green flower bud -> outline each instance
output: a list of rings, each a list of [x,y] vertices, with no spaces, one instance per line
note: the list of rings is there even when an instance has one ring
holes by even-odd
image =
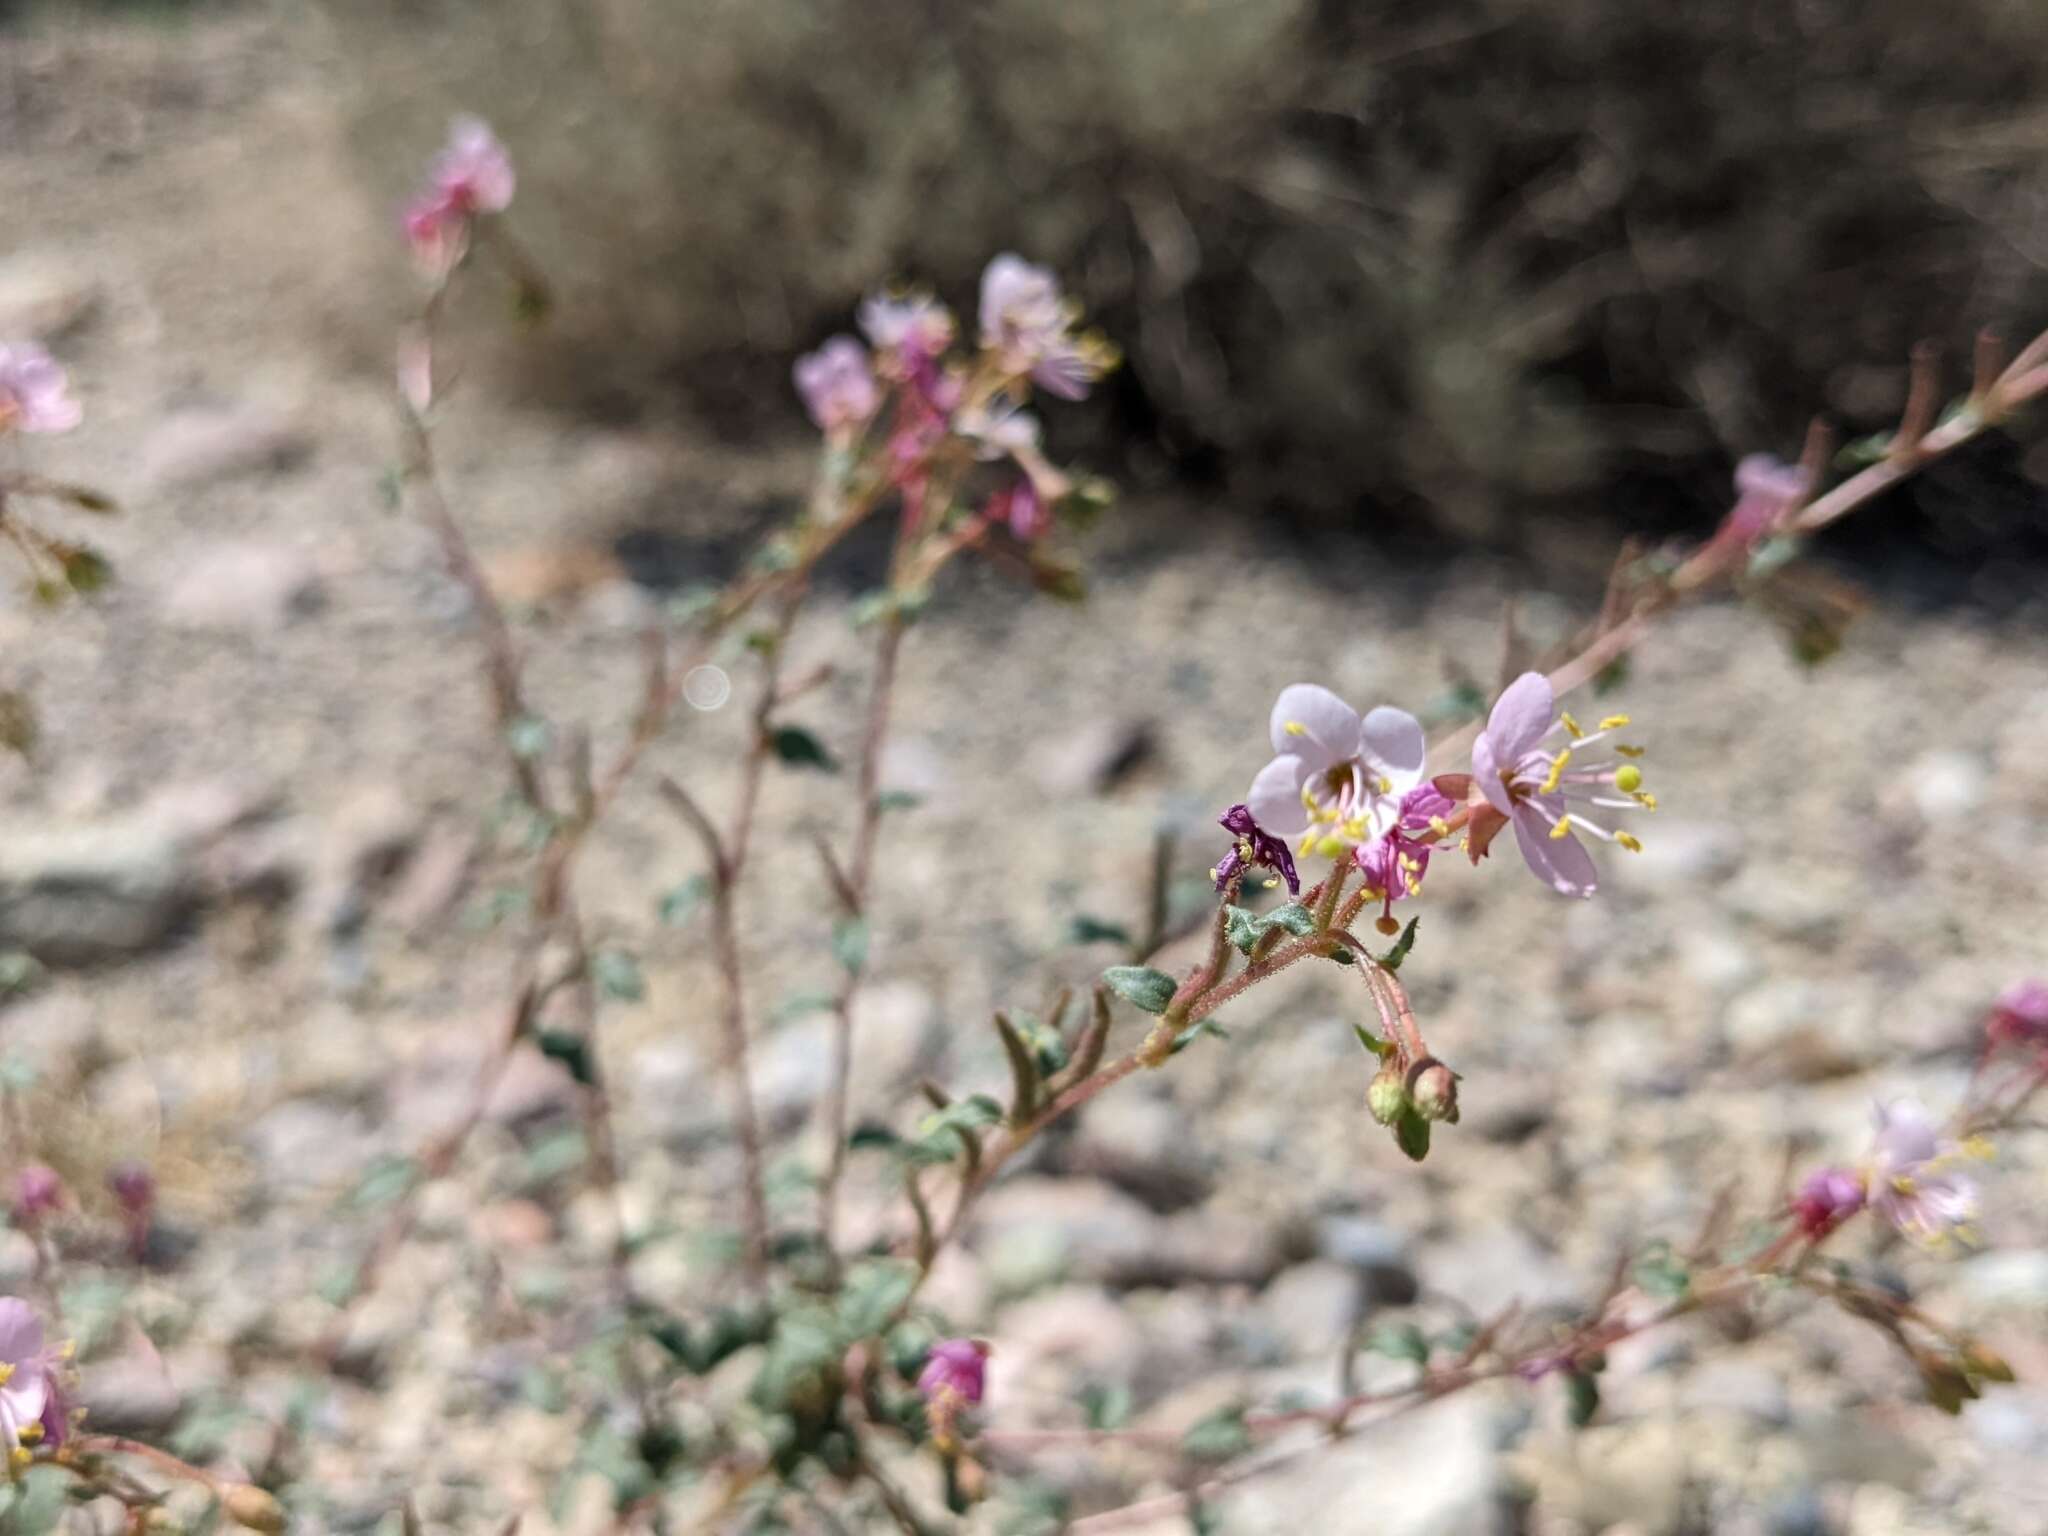
[[[1367,1093],[1367,1107],[1374,1120],[1381,1125],[1392,1125],[1400,1118],[1408,1103],[1408,1095],[1401,1072],[1390,1064],[1381,1070],[1372,1080]]]
[[[1441,1062],[1426,1060],[1413,1072],[1409,1092],[1418,1113],[1427,1121],[1447,1120],[1455,1123],[1458,1117],[1456,1075]]]

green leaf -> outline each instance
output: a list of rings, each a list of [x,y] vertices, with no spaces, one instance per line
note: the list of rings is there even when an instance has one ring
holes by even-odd
[[[1212,1036],[1222,1041],[1230,1038],[1228,1031],[1213,1018],[1205,1018],[1193,1024],[1176,1036],[1168,1054],[1177,1054],[1205,1036]]]
[[[1572,1427],[1582,1428],[1588,1425],[1598,1412],[1601,1396],[1597,1378],[1589,1372],[1573,1371],[1565,1377],[1567,1416]]]
[[[536,1034],[536,1041],[543,1056],[561,1063],[577,1083],[587,1087],[596,1086],[596,1072],[586,1037],[573,1031],[557,1029],[543,1029]]]
[[[1385,955],[1377,957],[1380,965],[1388,971],[1397,971],[1412,949],[1419,924],[1419,916],[1410,920],[1395,943]]]
[[[664,926],[675,927],[683,925],[712,894],[714,887],[712,877],[698,872],[663,894],[657,907],[659,919]]]
[[[1113,943],[1127,948],[1133,941],[1129,931],[1122,925],[1085,914],[1077,914],[1070,921],[1068,939],[1069,944],[1084,945],[1099,943]]]
[[[1689,1272],[1671,1250],[1668,1243],[1658,1242],[1646,1249],[1633,1265],[1632,1276],[1635,1283],[1645,1294],[1663,1300],[1675,1300],[1687,1295],[1691,1284]]]
[[[1420,1162],[1425,1159],[1429,1150],[1431,1135],[1431,1122],[1423,1118],[1410,1103],[1404,1109],[1394,1126],[1397,1142],[1403,1153],[1413,1161]]]
[[[1088,1428],[1099,1430],[1114,1430],[1129,1421],[1133,1405],[1130,1389],[1120,1383],[1105,1384],[1089,1383],[1081,1389],[1080,1402]]]
[[[915,1289],[917,1274],[915,1266],[900,1260],[886,1259],[860,1263],[850,1269],[838,1300],[839,1317],[849,1336],[857,1340],[877,1335],[908,1300]]]
[[[877,812],[881,814],[897,811],[909,811],[923,804],[924,797],[914,792],[902,790],[883,790],[876,795],[874,804]]]
[[[1171,1002],[1178,985],[1173,977],[1161,971],[1142,966],[1118,966],[1107,969],[1103,974],[1102,980],[1116,995],[1147,1013],[1155,1015],[1163,1013]]]
[[[0,951],[0,998],[14,997],[33,989],[43,978],[44,968],[30,953],[20,950]]]
[[[1884,431],[1849,441],[1840,448],[1834,457],[1834,465],[1838,470],[1851,471],[1863,469],[1885,458],[1890,450],[1894,434]]]
[[[865,921],[854,917],[844,917],[835,921],[832,932],[832,950],[837,961],[848,973],[857,975],[864,967],[868,955],[869,932]]]
[[[1245,1408],[1241,1405],[1230,1405],[1211,1414],[1194,1424],[1183,1436],[1181,1446],[1182,1453],[1191,1460],[1213,1462],[1224,1461],[1241,1454],[1251,1447],[1251,1437],[1245,1422]]]
[[[593,979],[601,993],[612,1000],[626,1002],[641,1002],[646,996],[645,980],[637,958],[624,950],[601,950],[592,957],[591,963]]]
[[[1314,917],[1306,907],[1297,902],[1289,902],[1262,916],[1238,905],[1225,908],[1225,937],[1242,952],[1249,954],[1259,941],[1272,931],[1278,930],[1302,938],[1315,931]]]
[[[506,730],[506,739],[510,751],[521,761],[535,761],[548,750],[551,738],[551,729],[545,720],[532,716],[524,716],[514,721]]]
[[[359,1209],[376,1209],[390,1204],[402,1197],[412,1188],[417,1176],[417,1169],[412,1159],[401,1155],[389,1155],[379,1159],[361,1178],[349,1199]]]
[[[588,1158],[588,1149],[582,1130],[571,1125],[544,1137],[527,1149],[520,1172],[520,1183],[529,1189],[548,1184],[583,1167]]]
[[[94,593],[104,588],[112,578],[112,567],[104,557],[96,551],[82,546],[69,546],[63,550],[61,558],[62,567],[66,581],[74,592],[83,595]]]
[[[992,1097],[985,1094],[975,1094],[926,1115],[919,1125],[919,1135],[928,1136],[947,1130],[971,1132],[994,1125],[1003,1118],[1002,1106]]]
[[[812,1013],[834,1010],[837,1004],[836,994],[819,989],[798,990],[784,997],[770,1013],[771,1022],[779,1025]]]
[[[770,737],[770,745],[777,757],[785,766],[834,773],[838,771],[838,763],[814,734],[800,726],[786,725],[775,728]]]
[[[867,1149],[897,1151],[903,1147],[903,1139],[889,1127],[872,1122],[864,1122],[854,1128],[848,1137],[847,1145],[849,1150],[860,1150]]]
[[[1395,1046],[1390,1042],[1381,1040],[1362,1025],[1354,1024],[1354,1032],[1363,1048],[1377,1060],[1384,1061],[1395,1054]]]
[[[1374,1331],[1365,1345],[1368,1352],[1392,1359],[1424,1364],[1428,1362],[1431,1350],[1428,1339],[1419,1328],[1410,1323],[1395,1323],[1381,1326]]]

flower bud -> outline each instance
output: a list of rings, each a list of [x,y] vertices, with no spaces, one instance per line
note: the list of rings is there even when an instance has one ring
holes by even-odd
[[[1426,1121],[1448,1120],[1455,1123],[1458,1115],[1456,1076],[1446,1065],[1434,1060],[1425,1060],[1414,1072],[1408,1092],[1417,1111]]]
[[[1391,1126],[1401,1117],[1409,1102],[1403,1075],[1397,1067],[1390,1064],[1382,1069],[1373,1079],[1368,1089],[1367,1106],[1372,1117],[1378,1124]]]
[[[60,1176],[49,1166],[37,1163],[24,1166],[17,1176],[14,1194],[14,1208],[17,1219],[32,1223],[56,1211],[63,1202],[64,1191]]]
[[[124,1212],[132,1216],[145,1215],[153,1206],[156,1190],[155,1181],[147,1166],[137,1161],[124,1161],[110,1169],[106,1177],[107,1186]]]
[[[281,1536],[288,1528],[287,1517],[281,1504],[267,1491],[249,1484],[234,1484],[222,1490],[221,1503],[224,1511],[237,1525],[273,1536]]]

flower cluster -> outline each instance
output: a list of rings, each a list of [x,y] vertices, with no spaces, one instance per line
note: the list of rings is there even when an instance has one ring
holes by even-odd
[[[1980,1149],[1970,1143],[1943,1137],[1920,1104],[1903,1100],[1876,1105],[1873,1145],[1862,1169],[1826,1166],[1807,1176],[1789,1206],[1799,1231],[1817,1241],[1866,1208],[1910,1240],[1936,1246],[1953,1237],[1968,1240],[1977,1205],[1976,1185],[1956,1165]]]
[[[517,181],[509,155],[486,123],[474,117],[458,117],[452,124],[448,143],[432,165],[429,185],[410,202],[404,216],[405,233],[419,267],[433,277],[445,276],[467,252],[476,219],[503,211],[512,199]]]
[[[1114,350],[1097,335],[1077,330],[1079,311],[1048,270],[1005,253],[990,261],[981,281],[978,356],[963,361],[949,356],[960,329],[950,311],[927,293],[895,289],[869,296],[858,311],[865,340],[839,333],[797,360],[792,370],[796,390],[811,419],[832,446],[846,450],[887,413],[889,419],[882,454],[889,482],[901,493],[913,523],[925,519],[938,460],[949,442],[962,444],[979,463],[1007,462],[1018,473],[990,491],[980,506],[981,526],[1005,528],[1020,543],[1031,544],[1049,530],[1054,510],[1076,487],[1043,453],[1039,421],[1025,406],[1034,387],[1061,399],[1078,400],[1117,362]]]
[[[11,1298],[0,1298],[0,1443],[6,1446],[13,1465],[26,1465],[38,1447],[59,1448],[67,1438],[70,1425],[64,1376],[69,1349],[46,1349],[43,1325],[27,1302]]]
[[[983,1401],[989,1345],[978,1339],[952,1338],[934,1344],[915,1382],[925,1400],[927,1415],[935,1441],[943,1448],[955,1443],[958,1420],[965,1411]]]

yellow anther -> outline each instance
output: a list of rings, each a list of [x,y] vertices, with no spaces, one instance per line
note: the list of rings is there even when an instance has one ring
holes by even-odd
[[[1268,877],[1262,883],[1264,889],[1271,889],[1277,887],[1280,883],[1278,877]]]
[[[1643,757],[1646,751],[1645,747],[1622,744],[1617,744],[1613,749],[1621,756],[1633,759]]]
[[[1560,840],[1566,837],[1569,833],[1571,817],[1567,814],[1561,816],[1548,835],[1553,840]]]
[[[1632,763],[1626,763],[1616,771],[1614,782],[1616,787],[1625,793],[1632,794],[1639,790],[1642,782],[1642,771]]]
[[[1317,803],[1311,786],[1304,784],[1301,790],[1300,795],[1303,805],[1313,811]]]
[[[1297,848],[1297,852],[1304,856],[1309,855],[1314,849],[1317,839],[1316,832],[1312,829],[1305,833]]]
[[[1558,790],[1562,776],[1571,758],[1571,751],[1567,749],[1558,754],[1551,766],[1548,774],[1541,787],[1540,792],[1546,794],[1554,793]]]
[[[1654,812],[1659,808],[1656,796],[1651,792],[1638,791],[1631,796],[1645,809]]]
[[[1439,838],[1448,836],[1450,829],[1448,822],[1442,816],[1432,815],[1429,820],[1429,829]]]
[[[1390,778],[1383,775],[1377,779],[1379,792],[1383,794],[1391,793],[1393,786]]]
[[[1995,1146],[1988,1137],[1977,1135],[1965,1139],[1960,1145],[1960,1150],[1969,1157],[1986,1161],[1995,1155]]]
[[[1307,727],[1300,721],[1287,721],[1282,728],[1289,736],[1304,736],[1307,732]]]
[[[1575,740],[1582,738],[1585,733],[1573,716],[1567,712],[1561,712],[1559,718],[1570,736]]]
[[[1625,714],[1617,714],[1604,717],[1599,723],[1599,729],[1604,730],[1618,729],[1626,726],[1631,723],[1631,717]]]
[[[1367,832],[1367,825],[1365,819],[1359,816],[1355,816],[1343,824],[1341,830],[1344,836],[1353,839],[1363,839]]]
[[[44,1434],[44,1428],[40,1421],[30,1421],[19,1428],[17,1438],[23,1446],[33,1446],[40,1442]]]
[[[33,1456],[31,1452],[24,1448],[17,1446],[10,1453],[10,1461],[13,1466],[19,1468],[24,1468],[32,1464]]]
[[[1901,1174],[1893,1176],[1891,1183],[1894,1190],[1901,1195],[1912,1196],[1916,1191],[1916,1183],[1910,1176]]]
[[[1615,836],[1618,843],[1630,851],[1638,853],[1644,850],[1640,840],[1632,834],[1625,832],[1617,832]]]
[[[1325,857],[1336,858],[1344,854],[1347,844],[1338,836],[1324,836],[1316,846],[1316,851]]]
[[[0,1386],[4,1386],[11,1378],[16,1368],[12,1363],[0,1362]]]

